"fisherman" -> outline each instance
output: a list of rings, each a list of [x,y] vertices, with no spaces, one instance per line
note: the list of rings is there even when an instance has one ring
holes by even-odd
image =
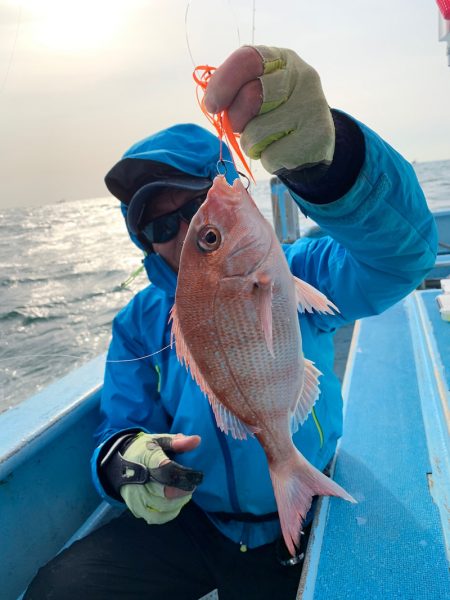
[[[94,481],[101,496],[112,504],[130,509],[60,554],[38,572],[25,597],[34,600],[49,598],[94,600],[122,598],[197,599],[217,588],[220,600],[295,599],[307,536],[303,536],[296,558],[289,556],[280,540],[280,528],[265,456],[256,440],[237,441],[217,429],[208,401],[170,347],[169,313],[173,305],[181,250],[191,218],[204,200],[218,169],[219,139],[199,126],[186,124],[167,128],[133,145],[105,177],[107,188],[119,199],[132,240],[145,252],[144,264],[152,284],[139,292],[114,320],[101,404],[101,417],[92,464]],[[317,73],[291,50],[249,45],[236,50],[212,76],[204,101],[211,114],[227,109],[233,129],[242,132],[241,143],[244,151],[285,183],[302,212],[316,221],[328,235],[317,239],[304,238],[283,249],[292,273],[322,291],[340,310],[339,315],[300,314],[304,354],[323,374],[315,412],[292,438],[303,455],[318,468],[324,471],[333,456],[342,430],[342,401],[339,381],[333,371],[333,331],[359,318],[380,313],[417,287],[434,264],[437,244],[435,225],[412,167],[372,130],[343,112],[328,107]],[[225,149],[226,176],[229,182],[238,176]]]

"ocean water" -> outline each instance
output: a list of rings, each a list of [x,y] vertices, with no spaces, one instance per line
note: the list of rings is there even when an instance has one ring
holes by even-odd
[[[137,277],[128,288],[120,286],[141,263],[141,253],[129,240],[117,200],[107,197],[52,204],[31,208],[0,209],[0,412],[17,404],[63,375],[106,350],[110,339],[111,323],[114,316],[137,292],[148,284],[145,272]],[[431,210],[450,209],[450,161],[438,161],[414,165]],[[268,181],[260,181],[253,191],[254,197],[264,215],[271,221],[270,185]],[[313,224],[301,215],[300,220],[302,232]]]

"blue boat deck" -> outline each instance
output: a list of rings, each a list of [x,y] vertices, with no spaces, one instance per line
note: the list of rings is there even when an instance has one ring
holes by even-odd
[[[358,500],[357,506],[335,499],[323,498],[315,522],[298,595],[302,600],[365,599],[377,600],[418,598],[436,600],[450,597],[448,564],[450,539],[448,518],[449,505],[449,448],[450,324],[441,320],[435,300],[438,291],[432,290],[415,293],[383,314],[356,323],[344,384],[345,416],[344,435],[340,443],[335,464],[334,478]]]

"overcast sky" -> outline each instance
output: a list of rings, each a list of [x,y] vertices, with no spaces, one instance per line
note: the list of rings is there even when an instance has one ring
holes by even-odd
[[[411,161],[450,159],[450,69],[447,65],[445,43],[438,43],[438,10],[434,0],[303,0],[257,0],[253,31],[253,0],[99,0],[0,0],[0,206],[30,205],[108,195],[102,177],[133,142],[174,123],[191,121],[208,126],[196,103],[190,52],[195,63],[219,64],[235,48],[254,39],[255,43],[292,48],[319,71],[329,105],[345,110],[374,129]]]

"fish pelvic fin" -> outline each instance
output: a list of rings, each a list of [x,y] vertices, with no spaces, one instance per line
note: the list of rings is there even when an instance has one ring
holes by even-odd
[[[319,396],[320,391],[318,378],[323,374],[315,367],[313,362],[307,359],[304,359],[305,364],[304,371],[304,376],[302,389],[292,412],[291,433],[294,434],[305,421],[312,409]]]
[[[308,283],[294,276],[293,276],[298,306],[298,312],[307,312],[312,313],[314,310],[320,313],[329,314],[339,313],[339,310],[324,294]]]
[[[268,350],[272,357],[274,357],[273,340],[272,309],[273,281],[269,275],[260,273],[256,275],[255,288],[256,300],[262,328]]]
[[[292,455],[286,462],[269,465],[270,473],[275,495],[283,537],[287,548],[293,557],[300,544],[300,536],[304,521],[312,503],[313,497],[317,495],[337,496],[352,503],[356,503],[353,497],[340,486],[311,465],[294,447]]]
[[[176,305],[174,305],[171,310],[169,320],[172,324],[171,335],[171,347],[175,342],[175,349],[178,360],[188,368],[193,378],[207,398],[212,408],[216,421],[218,427],[226,434],[230,433],[233,438],[242,440],[250,436],[252,437],[261,430],[256,427],[249,426],[245,424],[219,401],[201,372],[190,351],[183,335],[177,314]]]

